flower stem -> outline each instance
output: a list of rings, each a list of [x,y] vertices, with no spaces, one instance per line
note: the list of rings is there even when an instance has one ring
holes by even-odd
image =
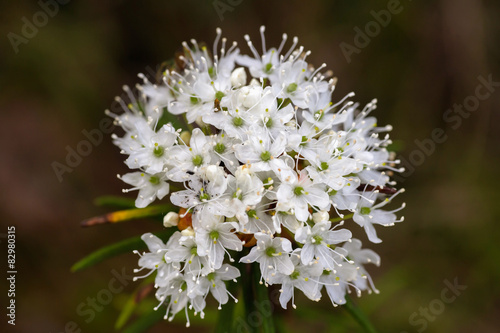
[[[219,311],[217,323],[214,332],[217,333],[230,333],[234,331],[233,329],[235,308],[236,303],[231,300],[222,306],[220,311]],[[238,287],[238,283],[232,281],[228,283],[227,288],[231,294],[236,295]]]
[[[259,309],[257,309],[262,317],[262,323],[261,327],[263,333],[275,333],[275,329],[273,321],[273,314],[272,312],[273,306],[270,299],[269,300],[268,288],[263,285],[259,284],[260,278],[259,274],[260,270],[257,264],[252,264],[252,281],[255,292],[256,298],[256,303],[254,303],[259,305]]]
[[[346,214],[348,215],[344,215],[344,217],[340,218],[342,217],[334,218],[330,219],[331,222],[339,222],[343,220],[346,220],[351,218],[355,215],[353,214]]]
[[[351,298],[347,295],[346,296],[346,303],[343,307],[359,324],[364,330],[365,332],[370,333],[377,333],[376,329],[374,327],[367,317],[353,302]]]

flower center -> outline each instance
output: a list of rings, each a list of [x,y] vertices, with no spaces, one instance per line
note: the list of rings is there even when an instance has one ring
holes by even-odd
[[[360,209],[360,213],[363,215],[367,215],[370,214],[371,210],[369,207],[363,207]]]
[[[297,280],[300,275],[299,271],[296,270],[294,271],[290,274],[290,278],[294,280],[295,280],[296,278]]]
[[[264,68],[265,73],[269,74],[272,73],[272,63],[267,63]]]
[[[262,152],[260,156],[261,160],[265,162],[270,160],[271,158],[271,153],[269,151],[265,151],[263,152]]]
[[[217,153],[222,154],[225,152],[226,148],[224,144],[222,143],[217,143],[214,148],[214,149]]]
[[[320,170],[323,171],[327,169],[328,169],[329,166],[327,162],[321,162],[320,166]]]
[[[333,189],[331,189],[326,193],[330,196],[332,196],[337,194],[337,191]]]
[[[163,156],[164,152],[164,148],[163,147],[158,145],[158,143],[155,143],[155,147],[153,151],[153,153],[156,157],[160,157]]]
[[[219,232],[215,230],[214,230],[209,233],[209,237],[214,240],[217,240],[219,237]]]
[[[195,166],[199,166],[202,165],[203,161],[203,157],[200,155],[195,155],[197,156],[193,157],[192,161]]]
[[[276,253],[276,249],[273,247],[268,247],[265,252],[268,257],[274,257],[272,256]]]
[[[299,186],[297,186],[296,188],[295,186],[294,193],[297,196],[301,196],[303,194],[304,190],[304,188]]]
[[[149,180],[150,183],[154,185],[158,185],[160,181],[158,177],[152,176],[151,176]]]
[[[320,243],[324,240],[323,239],[322,237],[318,235],[314,235],[313,237],[312,235],[313,243],[318,244],[322,244]]]
[[[190,253],[194,256],[198,255],[197,254],[197,247],[192,247],[190,251]]]
[[[210,281],[214,281],[215,277],[215,273],[214,272],[210,272],[212,273],[207,274],[206,278]]]
[[[297,90],[298,85],[295,83],[290,83],[292,84],[288,85],[287,90],[286,88],[287,92],[288,93],[292,93]]]
[[[240,117],[234,117],[233,120],[233,125],[237,127],[239,127],[243,125],[243,119]]]
[[[219,91],[217,91],[215,95],[216,99],[220,101],[221,101],[221,99],[226,95],[223,92]]]
[[[195,105],[199,103],[200,101],[201,100],[197,97],[193,96],[191,98],[190,96],[190,101],[192,105]]]
[[[322,119],[324,115],[324,111],[322,110],[318,110],[320,111],[316,111],[314,115],[314,116],[317,121],[321,121],[321,119]]]
[[[203,191],[205,190],[201,189],[200,193],[199,198],[201,201],[206,201],[210,199],[210,195],[207,193]]]
[[[255,210],[249,210],[247,213],[247,215],[251,218],[253,218],[258,219],[258,217]]]
[[[269,117],[266,123],[265,122],[265,126],[268,128],[271,128],[273,124],[273,122],[272,118]]]

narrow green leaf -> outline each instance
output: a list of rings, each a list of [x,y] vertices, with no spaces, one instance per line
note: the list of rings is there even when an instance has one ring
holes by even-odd
[[[361,309],[356,306],[348,295],[346,295],[346,303],[342,308],[346,310],[364,330],[367,333],[377,333],[376,329],[374,327],[371,323],[368,318],[361,310]]]
[[[155,280],[155,275],[150,275],[143,280],[140,284],[129,297],[123,306],[119,316],[115,323],[115,329],[118,330],[123,328],[131,316],[137,308],[138,305],[143,299],[152,289],[148,291],[148,287],[151,288]]]
[[[101,196],[94,199],[94,204],[98,206],[106,207],[125,208],[134,208],[135,206],[135,202],[133,199],[115,196]]]
[[[83,258],[77,262],[71,267],[71,271],[74,272],[79,271],[94,265],[103,261],[109,258],[122,254],[131,252],[134,250],[138,250],[143,249],[147,247],[139,235],[135,237],[129,238],[113,244],[104,247],[93,252],[87,256]],[[176,228],[170,228],[164,230],[160,232],[154,233],[158,237],[165,241],[173,234]]]
[[[148,217],[153,217],[163,215],[170,211],[171,211],[177,208],[170,204],[164,204],[162,205],[153,205],[143,208],[136,208],[117,211],[109,213],[104,215],[92,217],[81,222],[82,227],[89,227],[102,224],[111,223],[115,223]]]
[[[151,310],[148,314],[141,317],[136,321],[132,324],[127,327],[122,333],[139,333],[146,332],[146,330],[153,326],[158,322],[162,320],[165,314],[165,312],[162,308],[157,311]]]
[[[126,323],[134,311],[136,304],[135,299],[136,295],[137,294],[133,293],[124,305],[120,313],[120,314],[115,323],[115,329],[118,330],[122,328]]]

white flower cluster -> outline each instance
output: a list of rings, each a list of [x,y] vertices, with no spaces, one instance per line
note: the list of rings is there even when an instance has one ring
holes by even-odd
[[[324,64],[315,70],[305,59],[311,53],[298,46],[298,38],[293,38],[293,45],[285,52],[286,34],[279,48],[266,49],[263,27],[261,28],[262,54],[257,51],[249,37],[245,36],[252,55],[240,55],[236,42],[226,50],[226,40],[218,29],[212,55],[194,40],[183,44],[184,55],[179,57],[177,68],[165,71],[161,85],[152,84],[141,74],[144,83],[138,86],[140,93],[136,99],[128,87],[124,87],[130,98],[129,104],[118,98],[126,113],[119,115],[111,114],[126,133],[121,137],[113,136],[115,144],[127,155],[126,165],[135,171],[120,178],[139,192],[136,207],[145,207],[156,199],[162,199],[170,193],[170,201],[180,209],[165,216],[165,227],[180,227],[165,244],[151,233],[143,236],[150,252],[141,254],[138,266],[155,274],[156,298],[168,308],[165,318],[172,318],[178,311],[192,309],[202,316],[208,292],[222,305],[231,297],[224,282],[241,276],[230,253],[244,263],[259,262],[262,283],[280,286],[280,301],[283,309],[294,296],[294,290],[299,289],[312,300],[319,300],[324,288],[334,306],[345,303],[346,292],[377,291],[363,265],[370,263],[379,264],[379,256],[371,250],[362,249],[360,240],[352,239],[351,231],[340,228],[348,217],[364,229],[371,242],[380,243],[374,225],[391,226],[400,221],[394,213],[403,207],[390,211],[382,209],[402,190],[396,191],[389,177],[398,163],[385,148],[390,142],[388,135],[381,137],[379,133],[390,131],[390,126],[377,127],[375,118],[368,115],[377,106],[374,100],[361,109],[350,100],[352,93],[335,104],[330,100],[337,80],[325,78],[330,74],[322,72]],[[183,128],[175,128],[172,122],[165,123],[173,114],[184,120]]]

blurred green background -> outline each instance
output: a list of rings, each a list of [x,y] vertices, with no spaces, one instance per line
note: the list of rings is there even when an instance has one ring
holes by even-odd
[[[340,46],[343,42],[355,46],[356,27],[362,30],[375,18],[371,12],[386,9],[391,1],[262,1],[240,0],[196,1],[72,1],[59,5],[57,13],[43,22],[43,15],[35,17],[40,26],[27,38],[22,37],[23,17],[30,21],[44,8],[35,1],[1,2],[0,83],[1,143],[0,184],[1,191],[0,232],[4,236],[9,225],[15,225],[17,232],[17,323],[6,328],[12,332],[110,332],[127,295],[137,287],[131,282],[90,320],[76,312],[79,305],[100,292],[113,277],[112,269],[135,268],[137,258],[130,253],[78,273],[69,273],[70,266],[87,253],[111,242],[160,228],[154,220],[80,229],[79,221],[109,211],[92,205],[94,198],[107,194],[121,195],[122,184],[115,175],[126,171],[122,156],[107,135],[71,173],[65,173],[59,181],[52,167],[54,160],[64,164],[67,146],[74,148],[84,138],[82,131],[96,129],[124,83],[132,86],[140,81],[135,75],[170,58],[180,49],[181,42],[192,38],[212,44],[217,26],[230,41],[237,40],[243,53],[249,52],[242,36],[248,32],[259,46],[258,27],[266,24],[267,46],[279,44],[283,32],[298,36],[301,44],[312,51],[309,61],[316,65],[326,62],[339,80],[334,98],[339,99],[350,91],[356,91],[356,100],[365,103],[376,97],[380,103],[376,113],[380,124],[393,124],[391,137],[400,143],[399,157],[416,161],[418,146],[415,141],[429,139],[434,128],[444,128],[447,137],[414,171],[405,173],[400,184],[408,190],[401,198],[407,202],[404,223],[379,231],[384,243],[372,246],[363,236],[364,243],[382,255],[382,267],[369,267],[380,294],[364,296],[356,301],[381,332],[497,332],[500,325],[500,204],[498,168],[500,157],[500,91],[494,91],[472,112],[458,122],[446,122],[443,116],[448,109],[475,95],[479,75],[500,82],[500,20],[500,2],[472,0],[401,1],[398,13],[347,61]],[[327,298],[317,304],[300,298],[297,310],[279,311],[286,332],[359,332],[358,325],[341,309],[332,307]],[[150,332],[208,332],[216,317],[211,312],[203,322],[195,321],[193,330],[185,330],[182,316],[174,323],[162,322]],[[437,306],[446,282],[456,279],[468,288],[442,310]],[[438,314],[427,321],[427,325],[410,323],[409,316],[433,303]],[[6,290],[2,286],[1,305],[6,306]],[[6,249],[6,238],[0,238],[2,251]]]

